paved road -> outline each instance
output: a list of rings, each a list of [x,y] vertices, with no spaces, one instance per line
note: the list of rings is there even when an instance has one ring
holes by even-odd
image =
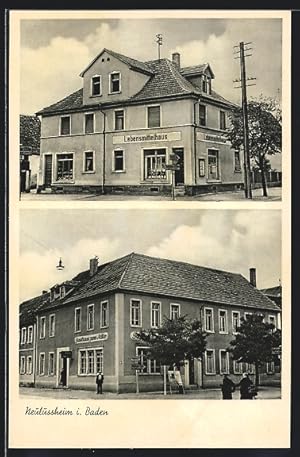
[[[88,194],[84,193],[78,194],[59,194],[43,193],[37,194],[33,192],[28,193],[22,193],[21,197],[21,201],[67,201],[71,200],[100,201],[171,201],[171,196],[149,196],[127,195],[117,195],[113,194],[103,195]],[[245,200],[244,191],[237,191],[233,192],[222,192],[200,195],[192,197],[185,196],[179,197],[181,196],[176,197],[176,201],[241,201]],[[262,189],[253,189],[253,201],[281,201],[281,187],[276,187],[268,189],[269,197],[262,197]]]
[[[39,398],[44,399],[48,398],[55,399],[94,399],[101,400],[106,399],[110,400],[137,399],[206,399],[222,399],[221,393],[220,389],[214,389],[194,390],[186,391],[186,395],[175,394],[164,396],[162,392],[133,394],[135,393],[125,394],[104,393],[103,395],[98,395],[94,392],[90,391],[66,389],[55,389],[33,388],[27,388],[23,387],[19,389],[21,398],[35,399]],[[281,389],[276,387],[260,387],[256,400],[275,399],[281,399]],[[237,390],[233,395],[233,399],[238,400],[239,398],[239,393]]]

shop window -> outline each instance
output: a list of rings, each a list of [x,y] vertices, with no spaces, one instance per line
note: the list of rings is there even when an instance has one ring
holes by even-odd
[[[141,300],[138,300],[132,299],[130,303],[130,322],[131,326],[136,327],[142,326],[142,304]]]
[[[221,349],[219,352],[219,364],[220,374],[228,374],[229,372],[229,354],[225,349]]]
[[[220,111],[220,129],[222,130],[226,130],[226,115],[224,111]]]
[[[151,327],[156,328],[160,326],[161,324],[161,304],[158,302],[151,302]]]
[[[94,152],[92,151],[85,151],[84,154],[84,172],[86,173],[90,172],[94,172]]]
[[[25,366],[25,356],[21,356],[20,359],[20,374],[25,374],[26,367]]]
[[[70,135],[71,129],[71,120],[70,116],[62,116],[60,119],[60,135]]]
[[[201,158],[200,158],[198,162],[199,166],[199,177],[205,177],[205,159]]]
[[[125,170],[125,161],[124,150],[117,150],[113,151],[113,171],[118,172],[126,171]]]
[[[202,126],[206,126],[206,106],[200,104],[199,107],[199,124]]]
[[[48,369],[48,375],[52,376],[52,374],[53,376],[55,372],[54,359],[54,354],[53,352],[49,352]]]
[[[41,339],[45,338],[46,332],[46,316],[45,318],[44,316],[40,318],[40,339]]]
[[[178,319],[180,316],[180,305],[178,304],[170,304],[170,319],[175,320],[173,319]]]
[[[57,181],[68,181],[73,180],[73,154],[57,154]]]
[[[110,74],[110,94],[122,92],[121,91],[121,75],[119,72],[115,72],[115,73]]]
[[[219,178],[219,151],[214,149],[208,149],[208,179],[211,180],[218,180]]]
[[[87,113],[89,114],[85,114],[85,133],[87,134],[94,133],[94,113]]]
[[[241,172],[241,165],[240,156],[240,152],[239,150],[235,150],[234,153],[234,171],[237,172]]]
[[[44,375],[45,373],[45,353],[40,353],[39,360],[39,375]]]
[[[166,171],[165,167],[166,163],[166,149],[159,149],[157,150],[144,150],[144,161],[145,179],[165,180],[167,176],[166,175]]]
[[[87,330],[93,330],[94,328],[94,305],[92,304],[87,306]]]
[[[147,108],[148,128],[153,128],[160,127],[161,125],[161,119],[160,106],[152,106]]]
[[[206,332],[210,332],[210,333],[214,332],[213,312],[213,309],[211,308],[204,308],[204,314],[205,330]]]
[[[95,375],[99,371],[103,372],[103,348],[96,348],[94,349],[79,350],[79,358],[78,375]]]
[[[96,75],[92,77],[91,84],[91,92],[92,96],[100,96],[102,91],[101,90],[101,77],[100,75]]]
[[[160,374],[161,368],[160,364],[154,359],[150,358],[148,354],[148,352],[149,348],[145,347],[137,347],[136,350],[136,355],[139,356],[140,360],[141,368],[138,372],[145,374]]]
[[[227,311],[225,310],[219,310],[219,333],[223,333],[224,334],[228,333],[228,328],[227,315]]]
[[[206,374],[215,374],[215,351],[212,349],[207,349],[205,352],[205,368]]]
[[[103,327],[108,327],[109,325],[109,314],[108,301],[103,301],[105,302],[101,302],[100,313],[100,326]]]
[[[51,314],[49,317],[49,337],[54,337],[55,335],[55,314]]]
[[[21,343],[22,345],[26,343],[26,335],[27,331],[26,327],[23,327],[21,330]]]
[[[238,331],[238,327],[240,326],[240,312],[236,311],[232,311],[232,331],[235,335]]]
[[[124,110],[117,110],[113,113],[115,113],[115,127],[114,125],[115,130],[123,130],[124,128]]]
[[[27,374],[30,374],[28,375],[32,374],[32,356],[27,356],[27,366],[26,370]]]
[[[75,312],[74,319],[74,329],[75,333],[80,332],[81,330],[81,307],[77,307],[79,308],[75,308],[74,314]]]

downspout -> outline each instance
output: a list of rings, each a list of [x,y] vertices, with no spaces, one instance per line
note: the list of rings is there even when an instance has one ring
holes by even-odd
[[[101,113],[103,114],[103,132],[102,130],[103,136],[103,147],[102,166],[102,194],[104,194],[105,190],[105,175],[106,157],[106,113],[100,108],[99,108]]]
[[[194,127],[194,181],[196,186],[197,184],[197,168],[196,151],[197,142],[196,137],[196,129],[197,125],[196,120],[196,106],[199,104],[200,100],[198,100],[198,101],[194,103],[194,123],[193,121]]]
[[[37,353],[37,343],[38,337],[37,339],[38,331],[38,316],[36,316],[36,321],[34,335],[34,346],[33,344],[34,350],[34,358],[33,356],[34,362],[34,367],[33,371],[34,375],[33,380],[34,386],[35,388],[37,370],[38,366]]]

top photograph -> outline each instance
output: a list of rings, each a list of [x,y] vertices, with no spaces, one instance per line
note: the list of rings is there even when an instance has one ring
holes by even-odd
[[[20,158],[20,201],[67,200],[104,201],[109,200],[196,201],[280,201],[282,185],[282,91],[283,85],[282,70],[283,20],[279,18],[175,18],[167,18],[121,18],[79,18],[20,19],[20,110],[19,114]]]

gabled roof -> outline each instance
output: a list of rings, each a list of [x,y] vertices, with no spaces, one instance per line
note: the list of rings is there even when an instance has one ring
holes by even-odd
[[[203,64],[194,66],[184,67],[180,69],[180,73],[185,77],[190,77],[202,74],[204,74],[207,69],[208,69],[211,74],[212,79],[216,78],[215,77],[213,72],[209,64],[207,63]]]
[[[86,72],[99,58],[105,52],[109,54],[129,66],[130,68],[141,72],[150,75],[152,74],[151,70],[149,70],[145,64],[145,63],[113,51],[104,48],[90,63],[80,74],[82,78]]]
[[[280,285],[269,288],[259,290],[264,294],[271,297],[280,298],[282,297],[282,286]]]
[[[48,292],[28,300],[22,302],[19,308],[19,312],[20,324],[22,325],[26,325],[29,323],[34,323],[36,313],[49,299],[50,294]]]
[[[37,113],[35,114],[39,115],[54,112],[61,111],[61,112],[83,107],[83,90],[82,88],[78,90],[65,97],[61,100],[45,108],[44,108]]]

